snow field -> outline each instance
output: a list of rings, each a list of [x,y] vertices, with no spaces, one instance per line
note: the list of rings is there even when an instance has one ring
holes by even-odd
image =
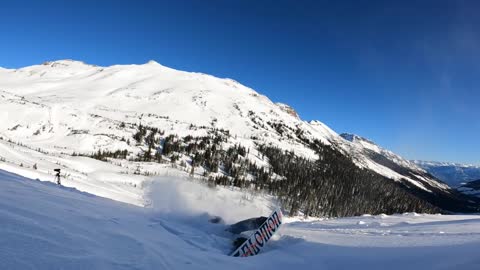
[[[8,172],[0,171],[0,269],[260,269],[352,269],[479,269],[480,263],[478,252],[480,245],[480,215],[462,215],[450,216],[409,213],[390,216],[385,215],[332,219],[315,219],[289,218],[267,245],[260,255],[249,258],[235,258],[227,256],[233,236],[224,231],[226,225],[209,223],[210,211],[225,215],[225,221],[253,210],[252,217],[269,209],[270,200],[237,201],[238,205],[232,204],[243,196],[234,190],[210,189],[179,179],[163,178],[158,180],[161,184],[151,189],[152,207],[140,207],[99,197],[67,187],[60,187],[52,183],[32,180]],[[227,211],[218,210],[223,195],[231,205],[223,205]],[[217,192],[219,199],[212,203],[211,199]],[[171,198],[165,198],[166,194],[172,194]]]

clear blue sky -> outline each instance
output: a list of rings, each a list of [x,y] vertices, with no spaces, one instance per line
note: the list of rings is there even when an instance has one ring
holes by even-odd
[[[0,2],[0,66],[12,68],[41,63],[45,61],[69,58],[100,65],[146,62],[151,59],[170,67],[190,71],[197,71],[235,79],[270,97],[274,101],[288,103],[306,120],[317,119],[327,124],[338,132],[352,132],[366,137],[410,159],[418,159],[480,163],[480,1],[311,1],[253,0],[99,1],[31,1],[17,0]]]

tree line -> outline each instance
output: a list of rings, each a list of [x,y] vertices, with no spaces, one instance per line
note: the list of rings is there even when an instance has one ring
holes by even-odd
[[[261,155],[261,159],[268,161],[269,166],[259,166],[247,156],[250,150],[238,144],[232,145],[228,144],[229,135],[227,131],[218,129],[211,129],[206,136],[189,136],[182,137],[174,135],[165,136],[159,129],[139,125],[137,131],[132,137],[136,144],[145,149],[134,156],[126,150],[106,151],[98,151],[88,156],[104,161],[108,158],[125,159],[144,162],[176,162],[182,157],[189,161],[192,176],[197,168],[203,168],[203,175],[210,185],[234,186],[243,189],[261,190],[277,196],[283,206],[292,216],[300,211],[309,216],[324,216],[333,217],[386,213],[418,212],[433,213],[442,211],[437,207],[407,191],[401,185],[374,172],[357,167],[353,161],[338,151],[316,140],[307,143],[317,152],[318,159],[312,160],[301,157],[290,151],[285,151],[275,146],[258,143],[255,148]]]

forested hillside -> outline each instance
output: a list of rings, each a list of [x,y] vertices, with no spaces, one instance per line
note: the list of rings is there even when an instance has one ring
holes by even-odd
[[[254,148],[250,149],[237,144],[228,143],[233,139],[228,131],[211,129],[208,136],[194,137],[189,135],[184,137],[173,135],[163,136],[164,132],[152,127],[139,125],[138,130],[131,139],[136,143],[144,146],[144,151],[134,156],[127,151],[103,152],[91,153],[91,157],[106,161],[110,159],[128,159],[139,162],[147,162],[170,163],[190,173],[192,177],[196,175],[204,179],[210,185],[232,186],[243,189],[263,191],[277,196],[285,209],[292,215],[302,212],[306,215],[339,217],[365,214],[396,213],[411,212],[434,213],[450,211],[476,211],[475,204],[466,205],[461,194],[439,195],[421,191],[407,185],[403,182],[395,182],[370,170],[358,167],[351,159],[333,148],[318,141],[309,142],[310,147],[319,155],[315,160],[299,156],[292,151],[283,150],[273,145],[267,145],[257,140]]]

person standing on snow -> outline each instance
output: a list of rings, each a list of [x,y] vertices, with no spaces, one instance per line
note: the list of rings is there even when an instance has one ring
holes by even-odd
[[[55,173],[56,171],[55,178],[56,180],[58,185],[61,185],[60,174],[60,169],[54,169]]]

